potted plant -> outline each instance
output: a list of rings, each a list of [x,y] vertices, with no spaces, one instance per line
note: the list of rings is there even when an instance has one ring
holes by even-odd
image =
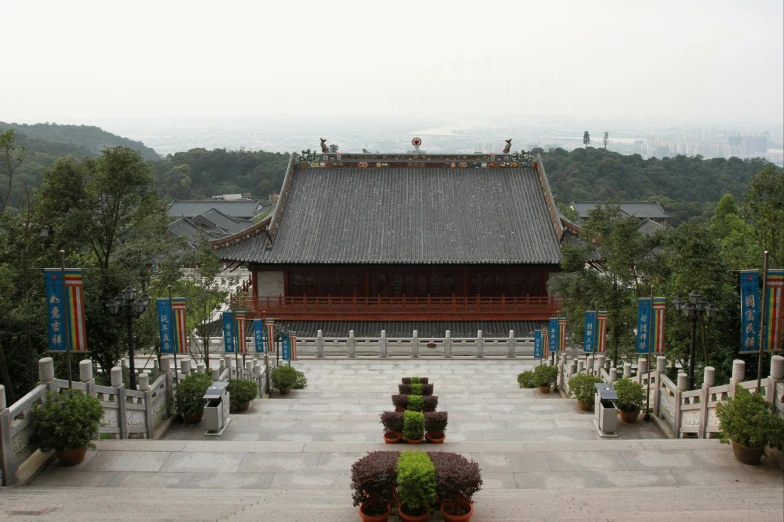
[[[258,397],[258,386],[255,381],[247,379],[230,379],[226,389],[230,395],[230,405],[231,411],[236,412],[244,411],[248,410],[251,401]]]
[[[517,381],[520,388],[534,388],[533,379],[534,371],[525,371],[517,375]]]
[[[464,522],[469,520],[473,513],[472,502],[473,495],[481,489],[482,485],[481,473],[478,464],[467,459],[463,456],[455,453],[436,451],[428,454],[436,470],[436,492],[441,501],[441,513],[446,522]]]
[[[298,379],[297,371],[293,368],[288,366],[281,366],[272,370],[271,375],[271,382],[273,387],[279,390],[280,394],[284,395],[289,393],[291,389],[296,383]]]
[[[758,465],[767,445],[781,450],[784,446],[784,419],[779,418],[771,410],[771,405],[758,393],[753,393],[737,385],[735,396],[716,404],[716,414],[720,423],[720,438],[722,443],[731,443],[734,455],[738,461],[745,464]]]
[[[551,385],[556,382],[558,371],[557,367],[540,364],[534,371],[533,378],[533,385],[538,386],[541,393],[549,393]]]
[[[614,386],[618,398],[616,403],[620,412],[621,419],[626,423],[635,423],[645,400],[645,391],[642,385],[627,378],[622,378],[615,383]]]
[[[431,396],[423,396],[423,412],[433,412],[436,410],[438,403],[438,396],[429,395]]]
[[[96,447],[91,441],[93,435],[98,431],[103,414],[103,408],[99,399],[74,389],[57,393],[49,391],[46,396],[46,404],[42,407],[37,404],[33,404],[33,432],[29,442],[43,452],[54,449],[59,462],[65,466],[72,466],[81,463],[84,459],[87,449]]]
[[[422,412],[424,405],[424,398],[420,395],[409,395],[408,398],[407,410],[412,411]]]
[[[424,414],[424,419],[425,439],[429,442],[439,444],[443,443],[445,439],[445,432],[448,422],[448,417],[447,412],[429,412]]]
[[[407,409],[408,403],[408,395],[398,394],[394,394],[396,395],[392,395],[392,402],[395,408],[395,412],[403,412]]]
[[[423,452],[403,452],[398,459],[397,473],[398,515],[405,522],[424,522],[430,514],[430,504],[436,499],[436,491],[435,468],[428,454]]]
[[[420,383],[418,384],[399,384],[398,386],[400,394],[409,395],[419,395],[428,396],[432,395],[434,389],[433,384],[424,384]]]
[[[307,387],[307,379],[304,373],[300,371],[296,371],[297,377],[296,381],[292,387],[294,389],[303,389]]]
[[[365,522],[385,522],[391,512],[391,506],[394,501],[395,488],[397,480],[397,466],[400,453],[391,451],[378,451],[370,453],[353,464],[351,470],[351,481],[353,505],[359,507],[359,514]]]
[[[599,377],[585,374],[578,374],[569,380],[570,393],[577,399],[580,410],[585,411],[590,411],[593,405],[596,392],[595,384],[603,382]]]
[[[404,413],[386,411],[382,413],[380,417],[381,422],[384,427],[384,441],[387,443],[397,443],[401,441],[403,435]]]
[[[176,412],[184,417],[185,423],[194,424],[198,424],[202,419],[204,404],[203,397],[207,390],[212,384],[212,378],[205,374],[195,372],[180,380],[175,389],[174,403]]]
[[[427,384],[429,383],[429,379],[430,378],[426,377],[410,376],[412,377],[403,377],[401,381],[403,385],[404,384]]]
[[[407,410],[409,411],[404,412],[403,432],[403,436],[407,443],[413,444],[417,444],[421,443],[424,435],[424,413]]]

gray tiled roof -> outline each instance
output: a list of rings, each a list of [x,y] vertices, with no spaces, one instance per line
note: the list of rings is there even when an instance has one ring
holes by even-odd
[[[185,217],[192,218],[206,213],[212,209],[218,209],[225,215],[240,219],[250,219],[260,212],[261,206],[260,201],[256,200],[174,200],[170,205],[168,209],[168,215],[172,217]]]
[[[556,264],[560,262],[559,241],[551,220],[537,171],[529,168],[426,168],[317,169],[294,169],[291,187],[280,220],[280,227],[271,248],[266,248],[266,235],[255,236],[220,250],[221,259],[245,262],[270,263],[477,264]]]
[[[666,213],[657,202],[630,201],[632,202],[617,202],[622,213],[639,218],[665,219],[671,217],[671,214]],[[592,210],[598,205],[607,203],[605,202],[574,201],[572,205],[582,220],[588,218],[588,211]]]
[[[221,228],[228,234],[233,234],[245,229],[252,225],[252,221],[244,220],[239,220],[225,214],[217,209],[213,208],[201,215],[203,217],[214,223]]]

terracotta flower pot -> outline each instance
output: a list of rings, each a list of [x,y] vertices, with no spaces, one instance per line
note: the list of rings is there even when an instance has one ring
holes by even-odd
[[[539,386],[539,391],[544,394],[550,393],[550,391],[551,387],[548,385],[542,385],[544,386]]]
[[[445,435],[443,432],[439,433],[432,432],[425,432],[425,438],[428,442],[436,444],[443,444],[445,439]]]
[[[473,514],[472,503],[463,499],[459,499],[456,503],[461,507],[469,512],[463,515],[450,515],[445,509],[450,509],[455,503],[451,502],[443,502],[440,510],[443,517],[446,522],[468,522]]]
[[[589,411],[593,408],[593,404],[592,402],[588,402],[578,401],[578,405],[580,410],[583,411]]]
[[[734,455],[739,462],[749,465],[759,465],[764,452],[764,447],[746,447],[732,440],[731,443]]]
[[[252,401],[246,401],[241,403],[236,406],[235,411],[238,412],[247,411],[251,402]]]
[[[286,387],[284,388],[280,388],[279,391],[281,395],[285,395],[289,393],[291,389],[290,387]]]
[[[400,432],[387,432],[389,433],[384,433],[384,439],[385,443],[389,444],[393,444],[398,443],[401,441],[402,437],[402,433]]]
[[[638,417],[639,413],[638,411],[629,411],[619,410],[620,412],[621,420],[625,423],[635,423]]]
[[[197,424],[201,422],[203,415],[203,411],[196,413],[187,413],[187,412],[183,414],[184,419],[187,424]]]
[[[362,503],[359,508],[359,514],[364,522],[386,522],[391,512],[391,505],[387,505],[387,509],[385,513],[381,515],[374,516],[365,514],[363,510],[370,507],[373,504],[366,503]]]
[[[417,440],[411,439],[405,439],[406,443],[411,444],[419,444],[423,443],[423,440],[421,439]]]
[[[73,466],[81,463],[84,459],[86,454],[87,448],[86,446],[83,447],[75,448],[68,450],[55,449],[55,453],[59,461],[62,466]]]
[[[397,408],[396,406],[395,411],[395,412],[399,413],[404,412],[407,410],[404,408]]]
[[[424,522],[428,519],[430,512],[430,507],[427,503],[425,506],[426,510],[424,514],[420,515],[409,515],[405,513],[406,506],[403,504],[398,504],[398,515],[401,520],[405,522]]]

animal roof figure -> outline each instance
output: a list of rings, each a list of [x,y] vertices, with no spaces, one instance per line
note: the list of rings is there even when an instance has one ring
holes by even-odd
[[[326,144],[326,139],[320,138],[321,144],[320,142],[322,153],[328,153],[329,151],[329,150]]]
[[[511,148],[511,139],[507,139],[506,142],[506,144],[503,150],[503,153],[506,154],[510,152]]]

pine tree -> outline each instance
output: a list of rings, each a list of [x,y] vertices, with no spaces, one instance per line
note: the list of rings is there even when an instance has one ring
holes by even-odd
[[[586,129],[585,133],[584,131],[583,142],[586,148],[587,148],[590,142],[590,136],[588,131]]]

